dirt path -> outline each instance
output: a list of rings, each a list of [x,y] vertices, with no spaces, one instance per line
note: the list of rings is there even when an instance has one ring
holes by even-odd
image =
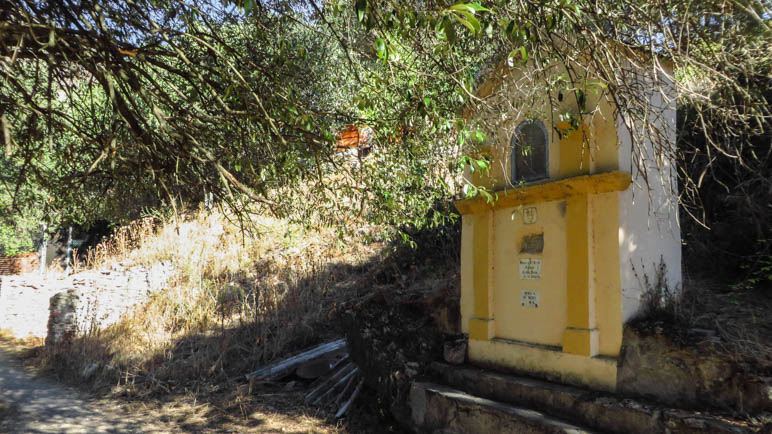
[[[159,423],[144,415],[129,414],[118,405],[103,401],[89,400],[70,388],[27,373],[0,350],[0,432],[21,433],[56,433],[173,432],[177,430],[164,423]]]

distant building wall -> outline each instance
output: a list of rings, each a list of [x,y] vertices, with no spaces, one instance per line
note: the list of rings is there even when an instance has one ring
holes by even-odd
[[[7,256],[0,256],[0,275],[14,275],[30,273],[38,270],[39,264],[39,253],[35,252],[25,253],[17,255]]]

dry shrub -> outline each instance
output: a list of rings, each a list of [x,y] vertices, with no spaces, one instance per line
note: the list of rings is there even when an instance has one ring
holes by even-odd
[[[688,324],[689,322],[687,317],[684,313],[682,302],[683,291],[679,288],[671,288],[668,283],[667,278],[667,265],[661,257],[659,264],[656,264],[652,273],[647,272],[643,263],[640,272],[633,267],[635,274],[644,290],[641,296],[641,316],[650,319],[654,318],[680,324]]]

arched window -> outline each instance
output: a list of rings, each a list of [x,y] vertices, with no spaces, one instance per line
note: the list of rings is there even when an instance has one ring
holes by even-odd
[[[511,140],[511,179],[513,184],[521,181],[526,182],[542,179],[548,177],[548,136],[547,131],[543,123],[539,120],[526,120],[518,126]]]

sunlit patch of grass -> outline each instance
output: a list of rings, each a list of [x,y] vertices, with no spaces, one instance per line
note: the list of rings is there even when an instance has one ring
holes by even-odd
[[[44,339],[37,337],[31,337],[20,338],[13,335],[9,329],[0,329],[0,349],[15,356],[23,356],[33,349],[38,348],[44,344]]]

